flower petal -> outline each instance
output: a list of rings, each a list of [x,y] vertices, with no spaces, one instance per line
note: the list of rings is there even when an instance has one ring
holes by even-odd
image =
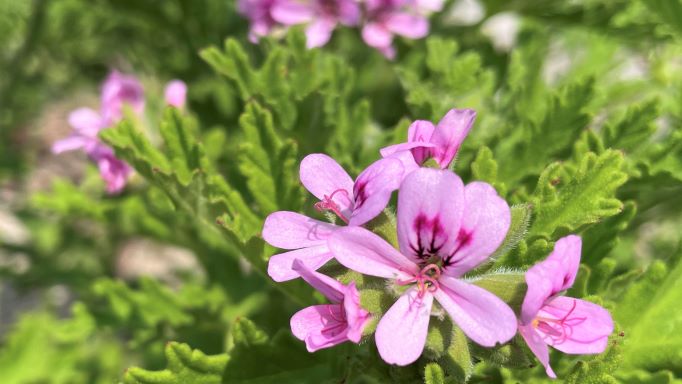
[[[132,173],[132,169],[123,161],[115,157],[114,150],[105,145],[101,144],[95,146],[89,150],[88,154],[97,164],[101,178],[105,181],[107,193],[112,194],[117,194],[121,192],[127,183],[128,176]]]
[[[597,354],[603,352],[607,347],[609,335],[613,332],[614,325],[611,316],[607,310],[596,304],[582,300],[564,296],[560,296],[553,299],[539,311],[539,317],[563,320],[563,329],[569,333],[559,339],[546,337],[545,341],[551,346],[565,353],[572,354]],[[541,329],[537,330],[542,333]]]
[[[554,295],[571,287],[575,280],[579,266],[581,250],[581,238],[575,235],[571,235],[562,238],[557,241],[551,254],[543,261],[537,264],[528,270],[525,277],[528,288],[522,307],[522,322],[527,325],[536,315],[547,299]]]
[[[281,0],[273,3],[270,13],[271,17],[278,22],[285,25],[293,25],[307,23],[315,19],[315,14],[310,3],[306,3],[299,1],[293,1]]]
[[[312,154],[307,156],[301,161],[300,168],[300,179],[305,188],[320,200],[324,200],[326,196],[330,196],[334,195],[332,199],[339,207],[344,215],[349,214],[352,207],[352,201],[353,181],[343,168],[332,158],[324,154]]]
[[[185,105],[186,101],[187,89],[187,85],[183,81],[179,80],[172,80],[166,85],[164,93],[164,97],[166,104],[174,107],[179,109],[183,109]]]
[[[330,237],[333,231],[340,228],[334,225],[313,219],[298,213],[286,211],[279,211],[271,214],[266,218],[262,232],[263,239],[272,246],[284,249],[295,249],[325,244],[327,239]]]
[[[117,71],[112,71],[108,76],[102,87],[101,96],[101,109],[104,120],[111,123],[119,121],[122,117],[124,105],[128,106],[138,115],[142,114],[145,105],[144,92],[142,85],[136,77],[123,74]]]
[[[353,0],[337,0],[338,20],[343,24],[347,26],[353,26],[358,24],[360,20],[361,14],[360,8],[357,1]]]
[[[465,210],[463,214],[461,226],[458,233],[456,252],[444,260],[444,270],[449,276],[457,277],[462,275],[485,261],[502,243],[508,231],[511,221],[511,211],[506,201],[500,197],[492,186],[483,182],[473,182],[466,185],[464,189]]]
[[[428,292],[421,298],[418,297],[418,292],[416,288],[411,288],[400,297],[383,316],[378,324],[375,336],[376,344],[380,355],[385,362],[402,366],[410,364],[417,360],[421,354],[425,345],[433,300],[433,296]]]
[[[444,0],[417,0],[416,3],[417,7],[420,11],[427,12],[438,12],[442,10],[444,4]]]
[[[504,343],[508,341],[515,335],[517,328],[516,316],[509,306],[496,296],[482,288],[448,276],[442,276],[439,280],[439,288],[434,294],[435,298],[467,336],[475,342],[485,347],[492,347],[499,343]]]
[[[432,143],[436,144],[437,148],[433,150],[433,155],[435,159],[442,168],[447,168],[454,158],[463,141],[466,137],[473,124],[476,117],[476,111],[469,109],[452,109],[441,119],[431,139]]]
[[[434,148],[436,145],[426,142],[404,142],[406,143],[401,143],[388,146],[380,149],[380,153],[383,157],[387,157],[400,152],[406,151],[410,151],[414,149],[429,148]]]
[[[293,264],[294,260],[298,259],[311,269],[316,270],[333,258],[333,257],[326,244],[305,248],[271,256],[268,262],[268,274],[275,282],[281,282],[291,280],[300,277],[300,274],[293,269]]]
[[[343,310],[339,304],[328,304],[326,305],[317,305],[304,308],[292,316],[290,322],[291,330],[295,337],[306,342],[306,347],[309,352],[314,352],[320,349],[328,348],[348,340],[345,334],[346,325],[337,319],[343,319]],[[337,330],[334,332],[330,332],[326,330],[331,328]]]
[[[398,189],[403,175],[403,166],[400,160],[396,159],[382,159],[373,163],[360,174],[355,182],[353,191],[354,201],[353,211],[350,219],[349,224],[357,226],[362,225],[374,218],[387,206],[394,190]]]
[[[417,39],[425,37],[429,31],[429,22],[425,17],[404,12],[395,12],[388,16],[385,22],[386,28],[390,31],[394,33],[410,39]]]
[[[99,113],[89,108],[80,108],[71,112],[68,117],[69,125],[73,127],[75,132],[78,134],[89,138],[96,139],[99,131],[104,128],[103,123],[104,124],[103,120]]]
[[[430,143],[429,141],[435,128],[431,122],[423,120],[417,120],[411,124],[408,130],[408,142],[393,145],[385,147],[379,150],[383,158],[391,157],[400,159],[407,171],[405,175],[412,172],[430,156],[430,148],[435,148],[435,144]],[[412,158],[406,163],[403,152],[411,152]],[[400,154],[399,157],[394,155]]]
[[[292,269],[297,272],[305,281],[331,301],[335,303],[340,303],[344,301],[344,293],[346,288],[343,284],[332,278],[312,270],[305,265],[301,260],[295,259],[292,265]]]
[[[362,37],[366,44],[372,47],[380,49],[390,47],[393,39],[393,34],[381,24],[377,23],[370,22],[365,25],[362,30]]]
[[[403,173],[400,182],[402,182],[406,176],[420,168],[419,164],[416,163],[414,157],[410,151],[400,150],[396,152],[383,157],[388,158],[396,159],[400,161],[403,167]],[[409,145],[413,143],[405,143],[405,145]],[[386,147],[383,149],[387,149],[390,147]]]
[[[408,175],[404,180],[399,190],[397,214],[397,232],[401,252],[416,262],[420,262],[434,255],[444,256],[452,253],[455,248],[464,206],[464,189],[461,179],[452,172],[440,170],[421,168]]]
[[[306,45],[308,49],[324,46],[330,39],[332,33],[336,26],[336,20],[325,18],[319,18],[308,25],[305,32],[307,40]]]
[[[85,148],[92,142],[92,139],[89,139],[82,136],[73,135],[71,136],[54,142],[51,149],[53,154],[58,154],[69,151]]]
[[[545,368],[547,375],[552,378],[556,378],[556,375],[550,366],[549,357],[549,350],[545,342],[532,326],[528,325],[527,326],[519,325],[519,332],[525,341],[529,348]]]
[[[408,130],[408,143],[422,143],[421,147],[415,147],[411,150],[417,164],[423,164],[431,155],[430,147],[435,147],[435,145],[429,142],[436,127],[429,121],[421,120],[417,120],[411,124]]]
[[[419,272],[419,268],[413,262],[396,250],[381,237],[361,227],[343,227],[335,232],[327,242],[330,250],[339,263],[350,269],[366,275],[388,278],[400,278],[407,279]]]
[[[525,278],[527,289],[522,306],[521,313],[521,320],[522,324],[526,325],[530,324],[540,310],[544,305],[546,300],[552,295],[553,288],[552,279],[552,275],[554,271],[559,269],[559,265],[554,260],[545,260],[529,269],[525,274]]]
[[[555,278],[553,282],[554,292],[564,291],[573,286],[580,264],[582,242],[580,237],[575,235],[569,235],[558,240],[555,244],[554,249],[547,259],[556,261],[561,267],[561,271],[556,271]]]
[[[350,282],[345,288],[343,304],[343,307],[345,311],[345,317],[348,324],[347,335],[348,339],[356,343],[360,342],[364,328],[367,324],[371,317],[369,313],[361,307],[359,293],[354,282]]]

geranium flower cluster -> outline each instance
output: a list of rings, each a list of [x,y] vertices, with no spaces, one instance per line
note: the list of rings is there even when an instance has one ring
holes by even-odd
[[[361,27],[362,37],[366,44],[377,49],[388,58],[392,58],[396,55],[393,43],[394,34],[410,39],[417,39],[425,37],[429,30],[428,14],[440,10],[443,5],[443,0],[261,0],[239,0],[238,11],[250,21],[249,39],[255,43],[261,37],[272,34],[276,30],[282,30],[293,25],[306,25],[307,48],[319,47],[327,44],[336,26]]]
[[[505,239],[511,223],[511,209],[490,184],[476,181],[466,184],[449,167],[475,120],[475,111],[453,109],[435,126],[429,121],[415,121],[409,129],[407,142],[381,149],[383,158],[370,165],[354,180],[330,157],[323,154],[312,154],[303,159],[300,166],[300,178],[304,187],[320,200],[314,207],[337,216],[343,226],[284,211],[272,213],[264,222],[263,237],[271,245],[289,251],[270,257],[268,274],[279,282],[301,277],[330,300],[331,304],[308,307],[295,314],[290,321],[293,334],[304,341],[311,352],[347,341],[359,343],[367,324],[373,319],[377,321],[374,337],[380,356],[389,364],[407,365],[416,361],[424,350],[431,316],[444,312],[474,342],[487,348],[510,341],[518,332],[552,377],[556,377],[549,364],[548,346],[573,354],[601,353],[605,348],[613,327],[611,316],[604,308],[589,302],[560,295],[574,284],[580,261],[581,238],[573,235],[560,239],[547,259],[530,268],[525,275],[527,291],[519,316],[496,295],[468,281],[465,275],[487,261]],[[361,307],[361,293],[353,282],[347,285],[316,271],[332,259],[352,271],[387,280],[386,290],[396,301],[380,318]],[[398,191],[396,220],[397,248],[364,226],[385,210],[395,190]]]
[[[100,110],[96,111],[90,108],[79,108],[70,113],[68,120],[73,130],[71,136],[53,143],[52,150],[54,154],[75,150],[83,150],[98,167],[100,174],[106,185],[106,189],[109,194],[117,194],[123,190],[132,171],[130,166],[116,157],[113,150],[99,139],[98,135],[101,130],[114,126],[124,118],[124,108],[128,107],[136,116],[142,116],[145,108],[145,99],[143,86],[135,76],[126,75],[114,70],[108,76],[102,85]],[[164,98],[167,104],[177,108],[183,109],[185,104],[187,88],[184,82],[177,80],[173,80],[166,86]]]

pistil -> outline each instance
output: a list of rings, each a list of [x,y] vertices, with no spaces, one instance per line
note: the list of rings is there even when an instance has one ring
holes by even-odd
[[[340,208],[337,203],[333,200],[334,196],[338,193],[344,195],[349,202],[351,206],[353,202],[350,197],[348,191],[343,189],[339,189],[334,191],[331,195],[324,195],[324,198],[313,206],[320,212],[327,211],[331,211],[335,213],[341,220],[348,224],[349,220],[342,213]]]

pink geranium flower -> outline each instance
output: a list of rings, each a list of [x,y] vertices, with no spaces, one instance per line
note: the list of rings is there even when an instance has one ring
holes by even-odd
[[[125,162],[116,157],[113,149],[103,144],[98,144],[93,151],[88,152],[89,157],[97,164],[101,177],[105,181],[107,194],[116,194],[121,192],[125,186],[129,177],[132,172],[132,168]]]
[[[97,164],[102,178],[105,182],[107,192],[111,194],[119,193],[123,189],[132,170],[126,163],[115,157],[114,151],[100,140],[98,136],[100,131],[117,123],[122,119],[124,106],[128,106],[138,115],[142,114],[144,109],[144,94],[142,86],[135,77],[122,74],[117,71],[112,71],[103,84],[101,94],[101,103],[100,112],[87,108],[81,108],[74,111],[69,115],[69,123],[73,128],[73,133],[67,138],[54,142],[52,149],[53,153],[58,154],[63,152],[81,149]]]
[[[363,228],[351,227],[336,230],[328,240],[329,248],[337,261],[348,268],[367,275],[392,279],[396,285],[409,287],[379,321],[376,332],[376,343],[381,357],[388,363],[406,365],[418,359],[424,349],[434,297],[468,337],[480,345],[489,347],[508,341],[516,332],[516,318],[512,310],[501,300],[491,293],[461,279],[464,274],[487,260],[503,241],[510,225],[510,208],[489,184],[474,182],[464,186],[459,177],[450,171],[423,168],[408,174],[399,189],[397,216],[399,252],[377,235]]]
[[[354,182],[341,166],[329,156],[322,154],[311,154],[304,158],[300,166],[300,179],[305,188],[320,200],[315,206],[319,210],[332,212],[343,222],[352,226],[362,225],[374,218],[386,207],[393,191],[398,188],[403,171],[400,161],[393,159],[382,159],[372,164],[360,174]],[[285,281],[299,277],[298,273],[292,269],[292,264],[295,259],[299,259],[312,269],[316,270],[332,258],[327,246],[327,240],[333,231],[341,227],[313,219],[295,212],[279,211],[271,214],[265,220],[262,236],[272,246],[293,251],[272,256],[269,261],[268,274],[276,281]]]
[[[408,130],[408,142],[382,148],[380,152],[383,157],[392,157],[401,159],[406,170],[405,175],[422,165],[427,159],[432,158],[437,162],[441,169],[445,169],[449,167],[472,126],[476,117],[476,111],[469,109],[452,109],[434,126],[430,121],[418,120],[412,123]]]
[[[101,98],[101,115],[108,127],[120,121],[123,116],[123,109],[124,105],[129,106],[135,114],[140,115],[143,113],[145,104],[144,91],[142,85],[136,77],[129,75],[125,75],[115,70],[109,74],[102,87]]]
[[[166,86],[164,92],[164,97],[166,104],[174,107],[180,109],[184,109],[186,101],[187,89],[187,85],[183,81],[179,80],[171,80]]]
[[[250,20],[249,40],[253,43],[257,43],[260,38],[269,35],[278,24],[276,20],[272,16],[272,10],[277,1],[278,0],[239,0],[237,5],[239,13],[240,13]]]
[[[348,341],[359,343],[364,328],[370,319],[369,313],[360,306],[359,294],[354,284],[344,285],[329,277],[311,270],[299,260],[294,260],[293,269],[297,271],[303,279],[325,296],[332,304],[310,306],[296,313],[291,319],[290,323],[293,334],[299,339],[305,341],[308,352],[312,352]]]
[[[82,149],[87,153],[91,152],[101,143],[97,135],[100,130],[106,128],[106,122],[99,113],[89,108],[79,108],[70,113],[68,119],[69,125],[74,129],[69,137],[55,142],[52,147],[52,152],[56,154],[74,150]]]
[[[360,8],[358,2],[354,0],[313,0],[309,1],[291,0],[282,0],[275,4],[272,10],[272,15],[275,20],[285,25],[308,24],[306,29],[307,45],[308,48],[320,47],[326,44],[329,40],[333,31],[339,23],[346,26],[354,26],[358,24],[360,19]]]
[[[438,1],[420,2],[414,0],[365,0],[366,22],[362,30],[362,36],[366,44],[377,49],[389,59],[394,59],[396,52],[392,43],[394,35],[399,35],[411,39],[417,39],[425,37],[429,31],[429,22],[422,12],[426,10],[439,10],[443,3]],[[420,5],[428,5],[422,9]]]
[[[550,365],[548,345],[568,354],[594,354],[603,352],[608,344],[608,337],[613,331],[613,321],[608,311],[601,306],[582,300],[559,295],[573,285],[580,264],[581,246],[581,238],[572,234],[557,241],[553,251],[546,260],[537,264],[527,271],[525,277],[528,288],[522,307],[522,311],[518,329],[521,335],[546,370],[549,377],[557,378]]]

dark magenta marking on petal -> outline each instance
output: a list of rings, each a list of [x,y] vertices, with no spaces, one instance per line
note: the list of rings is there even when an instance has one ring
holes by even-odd
[[[321,14],[327,16],[338,17],[342,14],[341,9],[340,2],[333,0],[322,0],[317,3],[317,7],[318,5]]]
[[[469,231],[464,228],[460,228],[457,239],[457,245],[450,255],[446,256],[443,263],[444,267],[452,265],[452,261],[454,257],[461,248],[470,244],[473,240],[473,231]]]
[[[367,185],[367,181],[359,181],[354,184],[353,193],[355,202],[353,209],[358,209],[363,205],[367,198],[367,191],[366,189]]]
[[[409,246],[416,256],[421,259],[427,259],[432,256],[437,255],[440,250],[446,242],[448,237],[440,221],[438,216],[430,219],[423,214],[418,214],[413,223],[413,228],[417,236],[417,245],[410,243]],[[436,243],[440,240],[439,244]]]

